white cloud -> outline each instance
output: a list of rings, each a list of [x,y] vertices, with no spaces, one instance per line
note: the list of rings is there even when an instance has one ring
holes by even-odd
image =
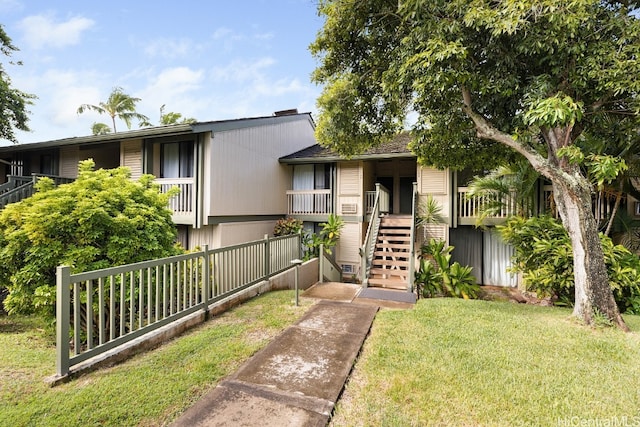
[[[254,80],[263,76],[264,71],[276,63],[274,59],[269,57],[265,57],[252,62],[241,60],[236,60],[223,67],[214,67],[211,72],[211,76],[214,81],[244,82],[250,80]]]
[[[146,55],[152,58],[157,57],[168,59],[183,57],[187,56],[194,48],[193,43],[187,39],[180,39],[178,40],[174,39],[160,38],[146,44],[143,49],[145,54]]]
[[[94,25],[94,21],[80,16],[72,17],[68,20],[63,22],[55,22],[54,16],[44,15],[34,15],[25,18],[19,22],[18,26],[24,33],[24,37],[29,46],[35,49],[49,47],[60,48],[66,46],[78,44],[82,33]]]

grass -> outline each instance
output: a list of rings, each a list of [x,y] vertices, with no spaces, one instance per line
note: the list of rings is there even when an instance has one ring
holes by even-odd
[[[293,306],[293,291],[281,291],[264,294],[221,316],[215,318],[155,350],[137,355],[125,363],[84,375],[66,384],[50,389],[42,380],[55,372],[55,347],[52,335],[37,319],[22,317],[0,317],[0,422],[0,426],[83,426],[87,425],[148,426],[165,425],[190,406],[224,377],[236,370],[239,366],[277,334],[300,317],[312,303],[304,298],[300,307]]]
[[[466,425],[473,426],[556,425],[612,425],[615,420],[640,423],[640,316],[626,316],[625,320],[634,332],[626,334],[614,328],[588,328],[569,318],[570,310],[520,305],[509,303],[447,299],[422,299],[412,311],[381,311],[377,316],[371,332],[332,419],[332,426],[397,426]],[[596,419],[610,424],[593,424]]]

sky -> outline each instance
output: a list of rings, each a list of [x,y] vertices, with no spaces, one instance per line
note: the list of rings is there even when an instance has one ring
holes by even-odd
[[[317,64],[308,48],[315,38],[324,21],[317,15],[316,0],[153,1],[114,0],[102,2],[58,0],[0,0],[0,23],[19,51],[0,59],[15,88],[37,96],[30,110],[29,132],[16,131],[19,143],[38,142],[91,134],[91,126],[95,121],[111,125],[110,117],[92,111],[76,114],[80,104],[96,105],[106,100],[114,87],[121,87],[126,94],[139,99],[136,111],[149,117],[151,123],[158,124],[162,104],[165,112],[175,112],[200,121],[207,121],[271,115],[276,111],[294,108],[301,112],[316,112],[315,101],[322,89],[309,79]],[[117,131],[127,130],[125,123],[116,121]],[[8,64],[9,59],[23,62],[21,66]],[[138,121],[133,121],[131,129],[138,129]],[[0,145],[11,144],[0,139]]]

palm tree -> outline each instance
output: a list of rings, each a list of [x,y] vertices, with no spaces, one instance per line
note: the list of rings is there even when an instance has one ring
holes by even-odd
[[[131,127],[131,120],[136,119],[142,122],[149,120],[147,116],[137,113],[135,110],[136,103],[140,101],[140,98],[135,98],[128,95],[123,92],[122,88],[118,87],[114,87],[106,102],[100,102],[99,105],[83,104],[78,108],[77,113],[80,114],[87,110],[92,110],[102,114],[107,114],[111,117],[113,125],[113,131],[117,133],[115,118],[117,117],[125,122],[129,130]]]
[[[107,134],[111,132],[111,128],[107,125],[103,123],[94,122],[92,126],[92,134],[95,135],[103,135]]]
[[[171,112],[164,113],[165,105],[164,103],[160,108],[160,114],[159,125],[163,126],[167,125],[180,124],[188,124],[195,123],[197,120],[194,118],[183,118],[181,113]],[[140,124],[141,127],[149,127],[154,126],[151,122],[147,121],[142,121]]]

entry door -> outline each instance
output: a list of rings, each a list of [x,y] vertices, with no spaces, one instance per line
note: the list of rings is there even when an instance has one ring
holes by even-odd
[[[399,211],[400,214],[411,214],[413,206],[413,183],[416,179],[412,177],[404,177],[400,178]]]

